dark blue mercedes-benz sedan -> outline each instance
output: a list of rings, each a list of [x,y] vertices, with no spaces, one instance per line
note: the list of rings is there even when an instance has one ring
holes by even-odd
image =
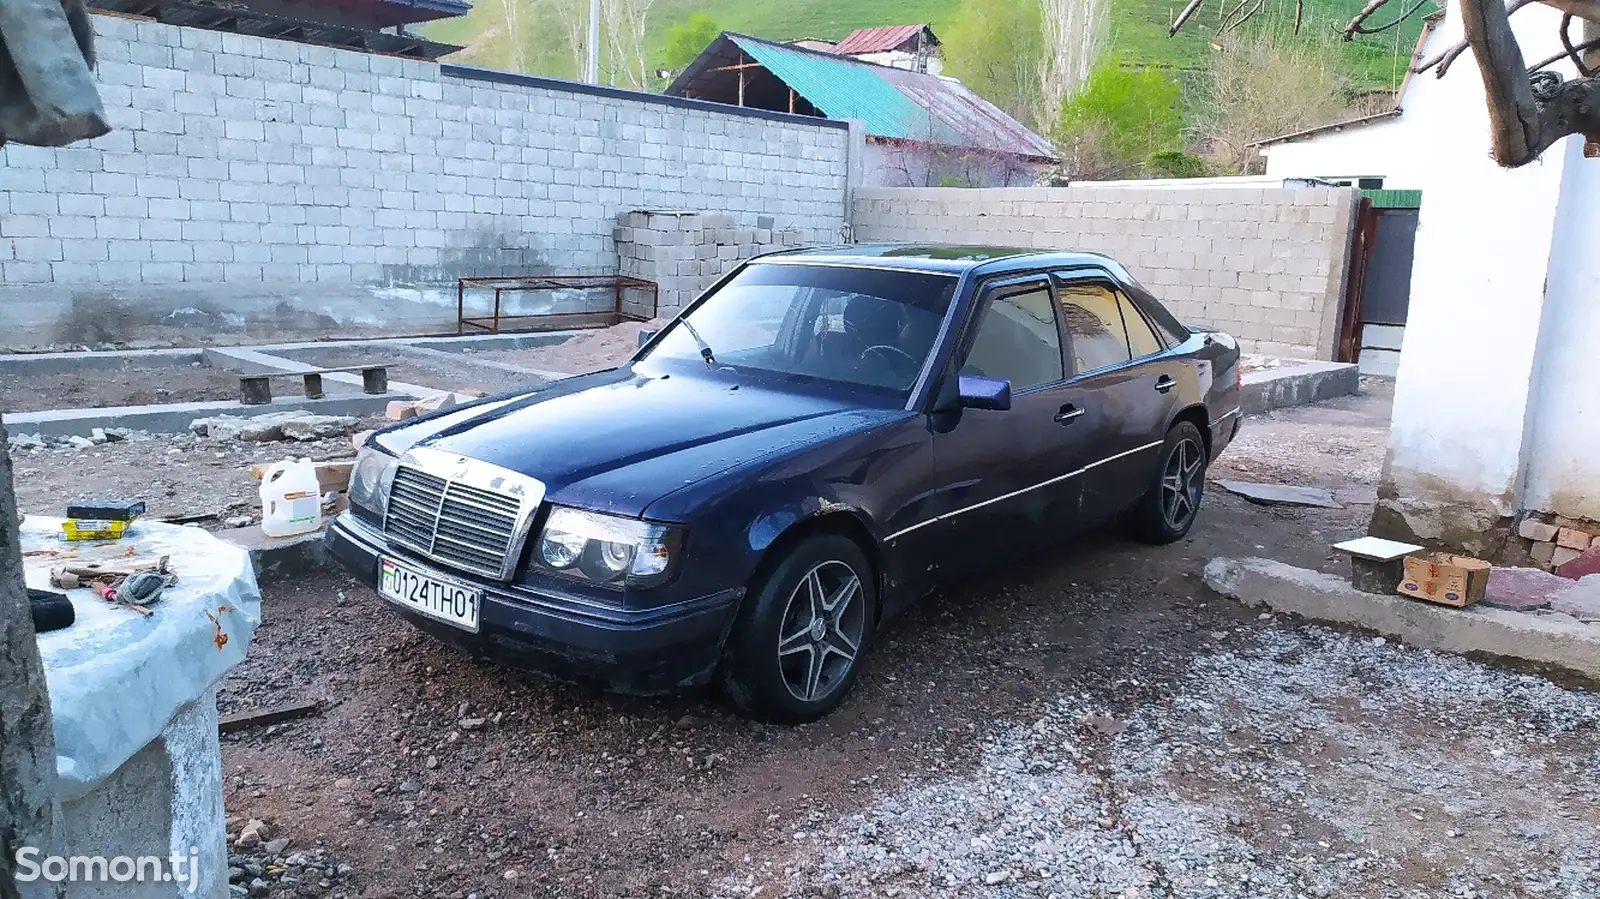
[[[406,618],[448,642],[505,663],[630,692],[663,692],[716,680],[748,714],[791,723],[814,719],[834,708],[848,691],[878,628],[935,585],[1064,540],[1088,526],[1116,519],[1153,544],[1180,540],[1196,520],[1207,466],[1239,428],[1239,352],[1231,336],[1183,326],[1113,260],[1093,254],[977,248],[862,246],[761,256],[737,268],[646,343],[630,363],[381,429],[361,449],[350,486],[351,507],[327,531],[328,548]]]

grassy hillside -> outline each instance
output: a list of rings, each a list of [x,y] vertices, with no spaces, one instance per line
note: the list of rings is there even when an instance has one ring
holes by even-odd
[[[697,11],[707,11],[723,28],[777,40],[811,37],[838,40],[854,28],[929,21],[936,31],[959,11],[959,0],[657,0],[648,14],[652,55],[658,58],[666,28]],[[1191,70],[1204,66],[1223,0],[1214,0],[1176,37],[1167,37],[1167,25],[1184,4],[1179,0],[1111,0],[1111,51],[1132,63]],[[506,32],[502,0],[473,0],[475,10],[465,18],[435,24],[427,30],[433,38],[468,46],[455,61],[495,68],[510,68],[509,37]],[[1374,90],[1398,85],[1421,28],[1420,16],[1400,29],[1342,46],[1352,76],[1361,86]],[[522,39],[529,72],[571,78],[577,73],[566,48],[555,4],[564,0],[523,0]],[[1364,0],[1306,0],[1305,28],[1326,33],[1343,26],[1364,4]],[[1255,21],[1292,22],[1294,0],[1270,0]]]

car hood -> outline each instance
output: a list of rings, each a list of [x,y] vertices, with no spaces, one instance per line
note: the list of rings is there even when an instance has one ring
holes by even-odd
[[[503,397],[383,432],[378,441],[395,453],[415,444],[470,457],[533,477],[545,484],[548,501],[639,517],[653,501],[693,483],[768,456],[851,434],[905,413],[897,409],[864,407],[850,399],[765,386],[734,376],[644,375],[625,368],[564,380],[540,390],[507,399]]]

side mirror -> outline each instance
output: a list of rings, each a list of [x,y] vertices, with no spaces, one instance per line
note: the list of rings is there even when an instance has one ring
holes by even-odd
[[[654,337],[657,331],[653,330],[641,330],[638,335],[637,342],[637,347],[641,348]]]
[[[1006,380],[967,375],[960,375],[958,381],[958,390],[961,407],[967,408],[1002,411],[1008,410],[1012,407],[1010,382]]]

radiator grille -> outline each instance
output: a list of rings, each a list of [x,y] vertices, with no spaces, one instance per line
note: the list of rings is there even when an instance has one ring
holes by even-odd
[[[436,561],[446,565],[499,578],[503,573],[519,524],[520,499],[455,482],[401,464],[393,481],[384,528],[386,535]]]

